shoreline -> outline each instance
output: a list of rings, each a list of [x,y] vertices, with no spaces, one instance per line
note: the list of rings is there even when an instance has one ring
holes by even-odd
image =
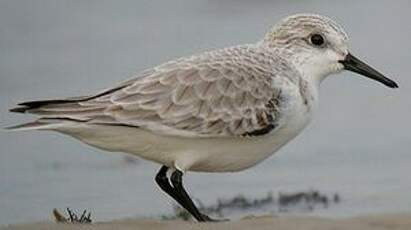
[[[67,224],[47,222],[20,224],[5,226],[1,226],[0,230],[57,230],[84,229],[95,230],[99,229],[106,230],[135,230],[144,229],[148,230],[171,229],[180,229],[178,230],[195,229],[204,230],[211,229],[215,230],[224,229],[245,229],[262,230],[275,228],[285,230],[306,229],[321,230],[332,229],[369,230],[373,229],[384,230],[396,229],[397,230],[407,230],[411,229],[411,213],[400,213],[396,214],[385,214],[362,216],[349,218],[339,219],[321,217],[303,216],[273,216],[269,215],[257,217],[245,217],[239,220],[214,223],[205,223],[187,222],[179,220],[132,219],[117,220],[106,222],[98,222],[90,224]]]

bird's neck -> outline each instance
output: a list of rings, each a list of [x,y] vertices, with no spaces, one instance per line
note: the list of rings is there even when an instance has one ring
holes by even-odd
[[[318,69],[316,65],[309,64],[305,64],[307,65],[301,65],[296,69],[301,73],[301,77],[308,82],[314,87],[318,90],[322,81],[329,75],[329,73],[319,68]]]
[[[319,98],[319,87],[320,83],[316,80],[306,80],[307,78],[308,77],[300,76],[299,86],[299,90],[305,106],[307,106],[308,110],[312,112],[313,112],[318,108]]]

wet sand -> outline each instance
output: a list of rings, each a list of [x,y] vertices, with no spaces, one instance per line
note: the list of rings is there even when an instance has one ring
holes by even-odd
[[[147,230],[176,229],[182,230],[191,229],[207,230],[210,229],[216,230],[223,229],[266,230],[278,229],[285,230],[296,230],[300,229],[309,230],[322,230],[337,229],[341,230],[345,229],[354,230],[386,230],[390,229],[403,230],[407,230],[411,229],[411,213],[405,213],[401,214],[396,214],[378,215],[358,217],[343,219],[336,219],[315,217],[293,216],[285,216],[277,217],[273,216],[251,217],[247,217],[240,220],[216,223],[201,223],[177,221],[167,221],[148,219],[129,219],[107,222],[102,222],[90,224],[58,224],[49,222],[15,225],[0,227],[0,230],[65,230],[73,229],[104,230],[138,230],[142,229]]]

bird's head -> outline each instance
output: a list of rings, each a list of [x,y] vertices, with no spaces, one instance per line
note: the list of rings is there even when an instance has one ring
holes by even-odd
[[[337,73],[343,70],[349,70],[378,81],[393,89],[399,87],[395,82],[385,77],[380,73],[355,57],[349,52],[348,45],[348,37],[343,28],[329,18],[323,16],[312,14],[297,14],[285,18],[277,24],[267,33],[262,42],[265,45],[276,50],[280,55],[285,57],[301,71],[303,75],[319,82],[327,76],[333,73]]]

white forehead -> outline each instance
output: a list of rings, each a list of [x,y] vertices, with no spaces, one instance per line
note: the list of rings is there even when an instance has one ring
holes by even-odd
[[[344,41],[348,40],[348,36],[344,30],[341,26],[331,19],[327,17],[315,14],[296,14],[287,17],[283,19],[272,28],[271,33],[277,34],[286,31],[290,32],[292,31],[296,32],[298,31],[302,32],[308,29],[313,29],[320,30],[317,32],[322,32],[339,38]]]

